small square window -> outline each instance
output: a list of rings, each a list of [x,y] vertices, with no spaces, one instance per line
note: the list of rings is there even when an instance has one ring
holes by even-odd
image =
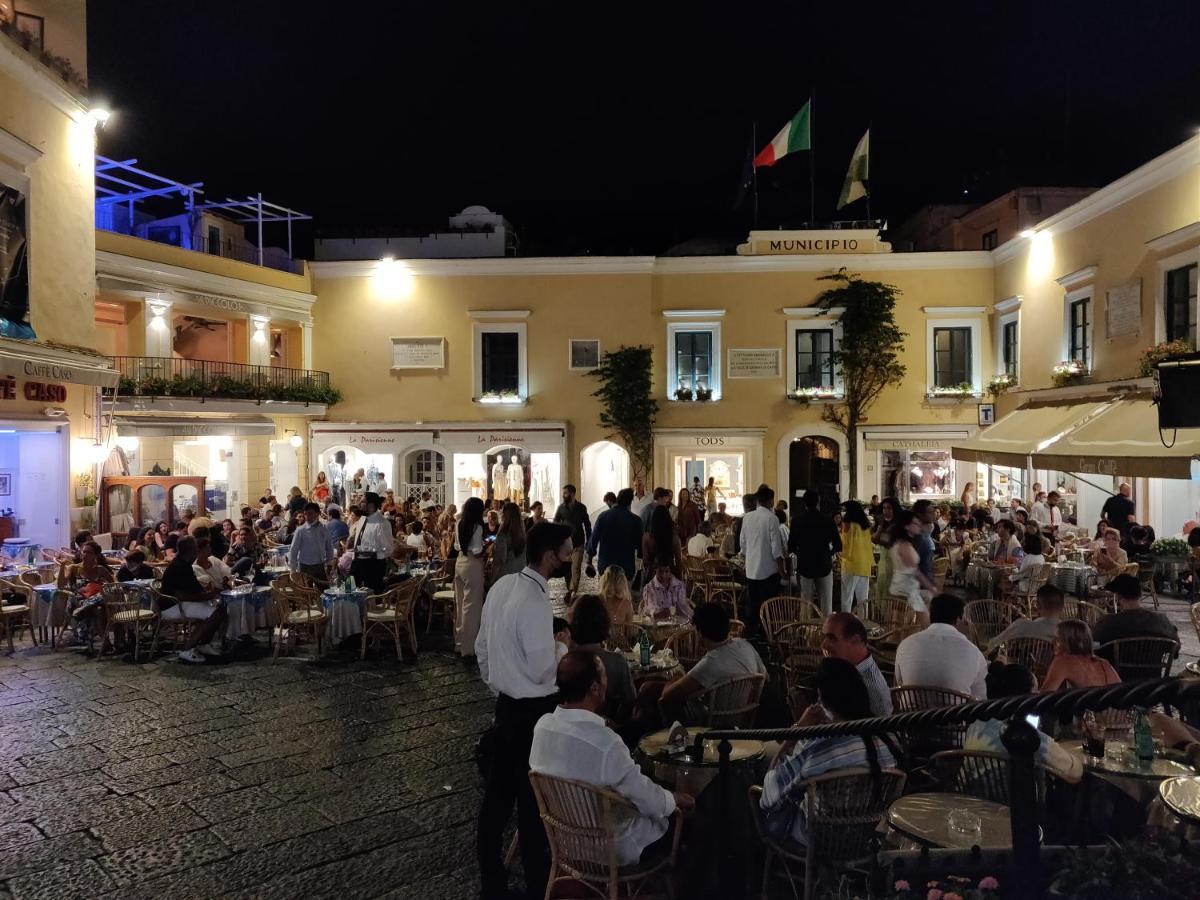
[[[600,353],[600,341],[596,339],[570,339],[569,344],[569,369],[574,370],[590,371],[599,365]]]

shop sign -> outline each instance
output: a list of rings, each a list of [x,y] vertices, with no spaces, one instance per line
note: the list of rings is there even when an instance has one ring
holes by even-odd
[[[527,439],[523,436],[519,436],[512,434],[480,434],[476,436],[476,444],[498,445],[503,444],[520,445],[526,443]]]
[[[728,377],[732,379],[768,379],[781,377],[781,350],[773,348],[729,348],[728,353]]]
[[[802,255],[868,253],[891,253],[891,245],[880,240],[878,231],[874,229],[827,229],[822,230],[770,231],[751,231],[747,242],[738,246],[737,251],[739,255]]]
[[[926,450],[937,449],[943,449],[944,443],[940,441],[930,440],[891,440],[889,441],[875,441],[871,442],[878,445],[882,448],[887,449]]]
[[[219,296],[189,293],[187,296],[189,300],[204,305],[218,309],[235,312],[246,312],[246,306],[243,302]]]
[[[67,393],[65,385],[31,381],[25,383],[22,392],[24,399],[30,401],[60,403],[65,402]],[[0,400],[18,400],[17,381],[13,376],[0,378]]]
[[[701,436],[695,438],[696,446],[703,447],[721,447],[725,446],[726,441],[725,437],[719,436]]]

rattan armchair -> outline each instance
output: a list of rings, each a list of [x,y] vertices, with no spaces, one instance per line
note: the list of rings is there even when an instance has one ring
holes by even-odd
[[[699,632],[692,626],[685,626],[671,634],[666,641],[665,645],[673,654],[685,671],[689,671],[700,659],[705,652]]]
[[[629,651],[638,647],[643,629],[634,623],[611,623],[609,630],[609,636],[606,643],[608,650]]]
[[[1045,678],[1054,655],[1053,642],[1045,638],[1031,637],[1021,637],[1005,641],[1005,656],[1010,663],[1017,663],[1031,670],[1040,683]]]
[[[415,657],[418,651],[413,617],[416,598],[419,594],[423,579],[413,577],[383,594],[368,596],[364,607],[360,658],[365,659],[368,640],[373,633],[382,631],[393,638],[398,660],[403,660],[402,636],[407,636],[410,649]]]
[[[746,728],[753,727],[762,691],[766,681],[766,675],[755,675],[741,676],[716,684],[700,696],[707,712],[705,724],[711,728]]]
[[[1063,619],[1077,619],[1086,623],[1093,631],[1101,619],[1106,615],[1106,611],[1100,607],[1092,603],[1074,598],[1066,598],[1064,602]],[[1195,621],[1196,607],[1193,607],[1193,618]],[[1200,626],[1197,630],[1200,636]]]
[[[20,589],[8,582],[4,582],[0,587],[11,590],[18,602],[6,603],[0,606],[0,624],[3,628],[7,639],[10,654],[15,652],[13,636],[16,628],[24,626],[28,628],[33,645],[37,646],[37,639],[32,622],[32,611],[37,600],[33,589],[23,584]]]
[[[785,625],[800,622],[822,622],[824,618],[819,608],[813,603],[800,597],[783,595],[772,598],[764,602],[759,609],[759,618],[766,638],[770,643],[776,631]]]
[[[1165,678],[1170,676],[1173,661],[1179,653],[1180,645],[1177,640],[1158,637],[1137,637],[1113,640],[1099,646],[1098,654],[1110,662],[1124,681],[1154,678]]]
[[[1009,602],[984,599],[966,603],[964,609],[964,619],[971,625],[972,637],[977,646],[984,649],[1022,614]]]
[[[182,604],[170,595],[156,591],[154,597],[152,608],[158,617],[155,628],[151,651],[152,657],[157,651],[158,643],[164,631],[169,634],[173,646],[180,647],[186,643],[193,627],[202,621],[188,618]],[[178,608],[178,617],[165,617],[162,612],[174,606]]]
[[[949,573],[950,560],[948,556],[941,556],[935,558],[932,565],[933,577],[935,588],[935,593],[940,593],[943,591],[946,579]]]
[[[802,688],[806,690],[814,690],[814,683],[817,670],[824,657],[821,650],[817,648],[801,646],[791,647],[787,656],[782,659],[779,668],[785,687],[789,690],[796,688]]]
[[[941,724],[923,726],[896,733],[906,755],[914,760],[927,759],[940,750],[957,749],[962,747],[966,726],[961,724]],[[894,713],[959,705],[971,702],[973,698],[967,694],[935,686],[904,685],[891,688]]]
[[[860,604],[860,618],[887,628],[911,624],[916,620],[916,616],[906,597],[894,595],[888,595],[880,598],[869,598],[865,604]]]
[[[103,586],[102,593],[107,625],[114,633],[114,638],[118,629],[127,628],[132,632],[134,641],[134,663],[139,661],[142,632],[144,628],[149,628],[153,647],[158,628],[159,615],[156,602],[147,607],[143,602],[143,593],[127,591],[124,585],[116,583]]]
[[[761,895],[764,900],[770,895],[772,870],[776,862],[781,863],[793,896],[798,896],[795,880],[803,874],[803,897],[808,900],[814,897],[821,869],[840,870],[847,868],[861,869],[870,862],[879,824],[889,808],[902,794],[907,775],[895,768],[881,769],[879,787],[874,783],[869,768],[852,768],[821,775],[804,782],[795,789],[804,793],[793,802],[805,803],[805,844],[800,844],[789,838],[779,839],[765,833],[761,808],[762,787],[752,786],[749,793],[752,818],[765,850]],[[803,871],[793,872],[793,866]]]
[[[737,568],[731,561],[719,558],[710,558],[703,561],[705,584],[704,598],[706,602],[723,602],[731,607],[735,614],[744,590],[744,584],[736,580]]]
[[[586,885],[596,896],[616,900],[624,891],[629,897],[637,896],[650,880],[663,880],[668,896],[674,897],[673,870],[678,857],[683,821],[677,810],[673,817],[674,833],[667,853],[643,858],[633,865],[621,866],[617,857],[616,840],[628,822],[641,814],[630,802],[615,792],[578,781],[531,772],[529,776],[551,851],[551,866],[545,897],[549,900],[559,879],[574,879]]]
[[[1155,609],[1159,609],[1160,605],[1156,584],[1157,564],[1152,564],[1140,567],[1137,576],[1139,581],[1139,585],[1143,596],[1148,595],[1151,597]]]
[[[934,753],[933,761],[937,777],[944,790],[955,793],[968,795],[1006,805],[1010,805],[1009,786],[1009,756],[1005,753],[982,751],[951,750]],[[1044,769],[1040,766],[1035,766],[1036,799],[1040,808],[1045,797],[1045,780]]]
[[[271,599],[274,612],[274,626],[271,631],[274,644],[272,661],[278,658],[289,632],[294,628],[299,633],[305,630],[310,630],[317,645],[317,655],[321,656],[324,631],[328,618],[321,604],[321,598],[319,592],[288,584],[281,584],[277,581],[272,584]]]

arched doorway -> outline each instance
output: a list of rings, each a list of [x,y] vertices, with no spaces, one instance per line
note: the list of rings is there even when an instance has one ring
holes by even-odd
[[[794,518],[801,495],[811,489],[816,489],[821,499],[821,509],[830,514],[840,503],[840,459],[838,442],[828,437],[816,435],[806,435],[793,440],[789,446],[789,511]]]
[[[631,486],[630,458],[625,448],[611,441],[601,440],[585,447],[580,453],[580,499],[587,507],[593,518],[599,511],[603,511],[603,497],[606,492],[618,492],[623,488]]]
[[[401,491],[396,492],[398,499],[412,499],[420,503],[426,492],[430,494],[431,499],[440,506],[446,506],[446,461],[444,453],[431,449],[418,449],[408,453],[405,457],[402,473]]]

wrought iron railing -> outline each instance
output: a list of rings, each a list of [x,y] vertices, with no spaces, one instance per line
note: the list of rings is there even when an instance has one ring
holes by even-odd
[[[116,396],[171,397],[265,400],[332,404],[340,400],[340,394],[331,386],[329,372],[206,360],[171,358],[113,356],[114,367],[121,376]]]
[[[697,736],[692,753],[702,752],[702,743],[717,740],[726,813],[732,815],[735,803],[745,803],[745,797],[730,797],[728,768],[732,740],[788,741],[839,735],[869,736],[909,730],[926,726],[961,724],[992,719],[1009,721],[1001,740],[1010,756],[1011,833],[1013,850],[1010,883],[1017,888],[1013,896],[1040,898],[1044,887],[1041,872],[1035,784],[1034,755],[1041,743],[1036,731],[1024,718],[1028,715],[1054,715],[1065,720],[1089,710],[1143,708],[1200,700],[1200,681],[1166,678],[1134,681],[1103,687],[1074,689],[1043,694],[1034,694],[896,714],[891,716],[780,729],[711,730]],[[735,895],[738,887],[731,882],[727,896]]]

